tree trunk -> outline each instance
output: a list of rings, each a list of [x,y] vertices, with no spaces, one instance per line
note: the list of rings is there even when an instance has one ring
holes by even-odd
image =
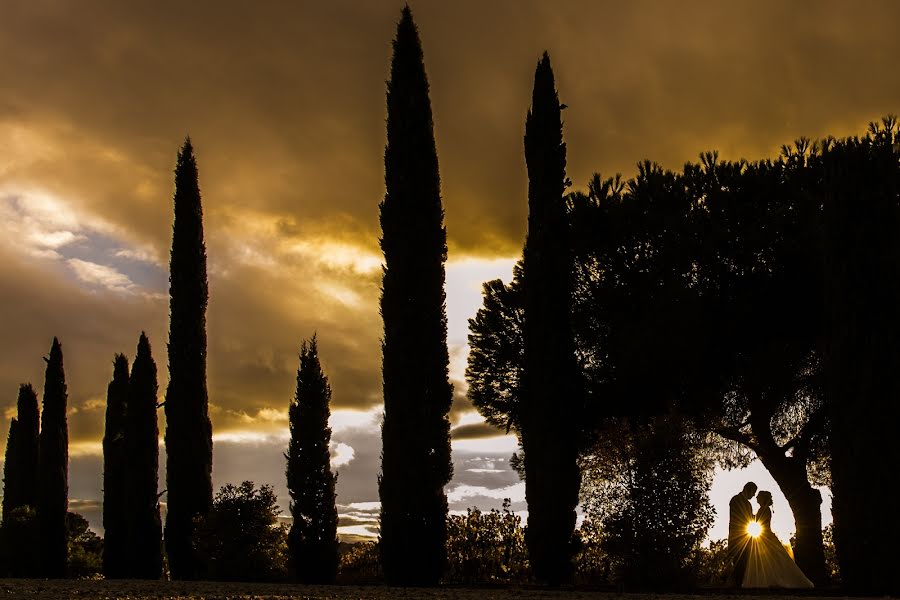
[[[794,517],[796,528],[795,559],[798,566],[811,581],[818,586],[828,584],[828,579],[823,546],[821,509],[822,498],[821,493],[810,484],[807,475],[805,462],[793,457],[785,456],[778,446],[770,450],[760,450],[759,456],[763,464],[775,480],[788,502]]]

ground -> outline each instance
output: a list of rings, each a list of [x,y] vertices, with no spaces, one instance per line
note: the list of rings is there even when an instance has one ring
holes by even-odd
[[[190,600],[305,600],[309,599],[350,600],[436,599],[459,600],[555,599],[578,600],[590,598],[618,599],[624,595],[604,592],[577,590],[552,591],[529,588],[474,588],[452,587],[417,589],[403,589],[380,586],[306,586],[287,584],[260,584],[197,582],[108,581],[65,580],[57,581],[33,580],[0,580],[0,600],[26,598],[33,600]],[[666,600],[689,600],[693,599],[724,600],[731,598],[750,600],[757,596],[746,594],[708,594],[694,596],[665,595]],[[659,600],[663,595],[628,595],[633,600]],[[786,597],[766,594],[758,596],[769,599]],[[803,593],[803,598],[816,598]]]

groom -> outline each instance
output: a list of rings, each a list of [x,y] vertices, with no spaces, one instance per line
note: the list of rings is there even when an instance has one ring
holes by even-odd
[[[747,565],[749,549],[749,535],[747,531],[747,526],[753,518],[753,510],[749,500],[755,496],[758,488],[754,482],[747,482],[741,492],[732,497],[729,504],[730,510],[728,546],[729,560],[734,567],[728,583],[740,588]]]

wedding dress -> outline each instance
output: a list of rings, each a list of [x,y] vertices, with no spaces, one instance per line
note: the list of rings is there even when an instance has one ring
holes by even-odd
[[[814,587],[812,582],[806,577],[777,537],[771,530],[771,511],[770,507],[763,507],[758,513],[756,519],[761,526],[762,531],[760,535],[750,540],[748,560],[742,584],[743,588],[810,588]]]

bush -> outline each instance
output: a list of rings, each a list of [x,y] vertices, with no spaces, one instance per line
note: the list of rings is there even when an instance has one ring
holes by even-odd
[[[68,576],[72,578],[91,578],[98,577],[102,572],[103,539],[90,530],[88,521],[80,514],[68,512],[66,518],[66,522],[68,542]]]
[[[382,575],[380,565],[380,550],[377,542],[357,542],[346,546],[342,543],[339,559],[338,574],[337,581],[342,584],[370,584],[382,582]]]
[[[39,555],[37,528],[37,517],[35,509],[30,506],[21,506],[11,511],[10,515],[6,516],[0,529],[0,575],[7,577],[29,578],[38,576]]]
[[[520,517],[509,510],[510,500],[505,498],[502,510],[493,509],[486,514],[475,508],[468,510],[466,515],[449,515],[447,525],[447,545],[448,567],[444,580],[453,583],[508,583],[525,581],[528,577],[528,565],[524,535]]]
[[[279,510],[272,486],[264,485],[257,490],[252,482],[246,481],[239,486],[227,484],[221,488],[214,499],[212,508],[206,517],[197,519],[193,542],[195,551],[203,566],[202,576],[211,580],[226,581],[277,581],[286,579],[287,533],[286,528],[278,523]]]

